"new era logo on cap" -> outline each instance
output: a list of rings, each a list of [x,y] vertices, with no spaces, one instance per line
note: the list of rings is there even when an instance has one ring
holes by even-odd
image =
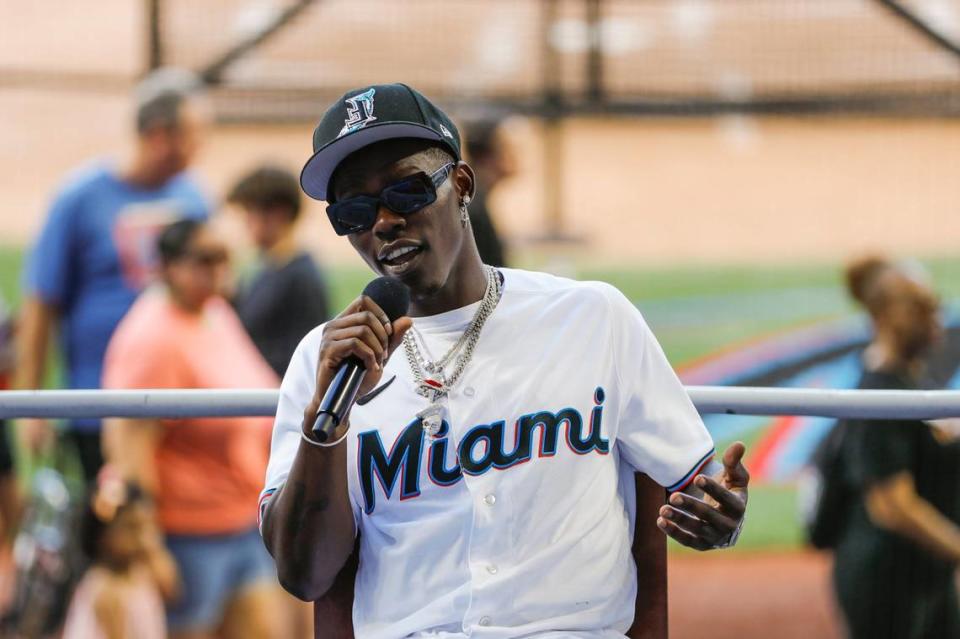
[[[388,139],[413,138],[437,141],[449,150],[457,161],[461,158],[461,144],[458,130],[448,116],[417,91],[406,85],[397,83],[367,87],[348,92],[325,112],[314,132],[313,141],[314,154],[306,163],[301,174],[301,185],[305,193],[314,199],[327,200],[329,181],[336,167],[350,154],[368,145]]]

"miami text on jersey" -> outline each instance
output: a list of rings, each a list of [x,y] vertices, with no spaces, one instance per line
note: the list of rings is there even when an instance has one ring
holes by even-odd
[[[599,455],[609,453],[609,441],[603,438],[601,431],[604,391],[599,386],[595,391],[588,432],[584,433],[584,423],[581,415],[576,409],[568,407],[555,412],[545,410],[520,416],[515,423],[513,448],[509,451],[504,451],[506,424],[504,420],[474,426],[465,433],[457,446],[457,461],[450,467],[446,467],[447,448],[453,443],[448,439],[449,425],[445,420],[427,448],[427,469],[429,478],[438,486],[451,486],[462,480],[463,474],[480,475],[493,469],[504,470],[532,460],[534,453],[534,432],[540,433],[536,453],[539,458],[554,456],[557,451],[561,424],[565,426],[565,441],[570,450],[582,456],[595,450]],[[427,438],[418,418],[404,428],[387,452],[381,439],[379,430],[364,431],[358,435],[358,469],[366,514],[371,514],[376,506],[375,476],[387,500],[391,497],[399,478],[401,500],[411,499],[420,495],[421,464]]]

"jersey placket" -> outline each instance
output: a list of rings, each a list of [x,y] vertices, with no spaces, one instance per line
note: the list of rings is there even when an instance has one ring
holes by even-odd
[[[464,631],[471,632],[497,624],[497,613],[504,610],[502,603],[489,595],[496,592],[494,584],[501,579],[505,561],[503,533],[507,529],[508,513],[508,496],[502,491],[504,478],[501,471],[490,469],[479,475],[463,472],[463,480],[472,501],[473,514],[467,556],[471,580],[470,588],[471,594],[470,603],[463,620]],[[468,431],[499,411],[493,393],[479,390],[492,388],[491,381],[480,367],[466,373],[455,391],[451,393],[449,407],[453,438],[458,445]]]

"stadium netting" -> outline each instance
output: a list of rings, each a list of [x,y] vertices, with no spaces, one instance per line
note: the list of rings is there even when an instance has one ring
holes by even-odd
[[[502,0],[297,0],[285,2],[158,0],[158,45],[164,63],[205,71],[215,82],[222,116],[240,119],[298,119],[315,116],[318,107],[349,88],[365,84],[398,80],[408,82],[449,105],[498,104],[521,110],[617,110],[638,113],[696,113],[731,110],[956,114],[960,109],[960,56],[953,43],[960,43],[960,0]]]

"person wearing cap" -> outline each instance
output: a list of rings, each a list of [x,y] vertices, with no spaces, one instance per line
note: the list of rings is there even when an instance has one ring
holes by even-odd
[[[136,136],[131,154],[119,163],[101,158],[73,172],[54,197],[41,232],[27,260],[24,281],[25,294],[18,333],[18,366],[13,380],[15,389],[37,389],[44,384],[48,351],[53,334],[59,334],[67,386],[74,389],[99,388],[104,354],[114,329],[151,278],[155,264],[154,241],[162,226],[179,218],[207,218],[211,206],[195,178],[186,171],[199,151],[208,119],[199,81],[191,72],[175,69],[160,69],[144,79],[134,92]],[[68,434],[78,452],[85,479],[92,482],[102,462],[99,419],[74,419],[69,424]],[[51,443],[52,428],[45,420],[23,420],[20,429],[30,450],[40,450]]]
[[[639,636],[633,625],[637,593],[636,564],[631,560],[635,472],[645,473],[672,493],[655,524],[680,543],[702,551],[735,543],[746,508],[748,476],[742,464],[743,444],[733,444],[717,464],[711,437],[638,310],[613,286],[482,264],[471,230],[468,207],[475,190],[475,171],[462,160],[459,133],[447,115],[406,84],[390,84],[350,91],[328,109],[314,132],[314,151],[300,177],[305,193],[328,202],[327,214],[336,233],[346,238],[375,273],[400,279],[410,290],[410,315],[391,320],[375,302],[360,296],[332,320],[312,330],[299,345],[282,382],[264,491],[260,501],[261,532],[286,589],[304,600],[317,600],[329,590],[357,543],[360,551],[351,618],[355,636],[376,639],[401,637],[608,637]],[[357,357],[367,369],[355,405],[328,441],[318,441],[311,430],[319,404],[343,359]]]

